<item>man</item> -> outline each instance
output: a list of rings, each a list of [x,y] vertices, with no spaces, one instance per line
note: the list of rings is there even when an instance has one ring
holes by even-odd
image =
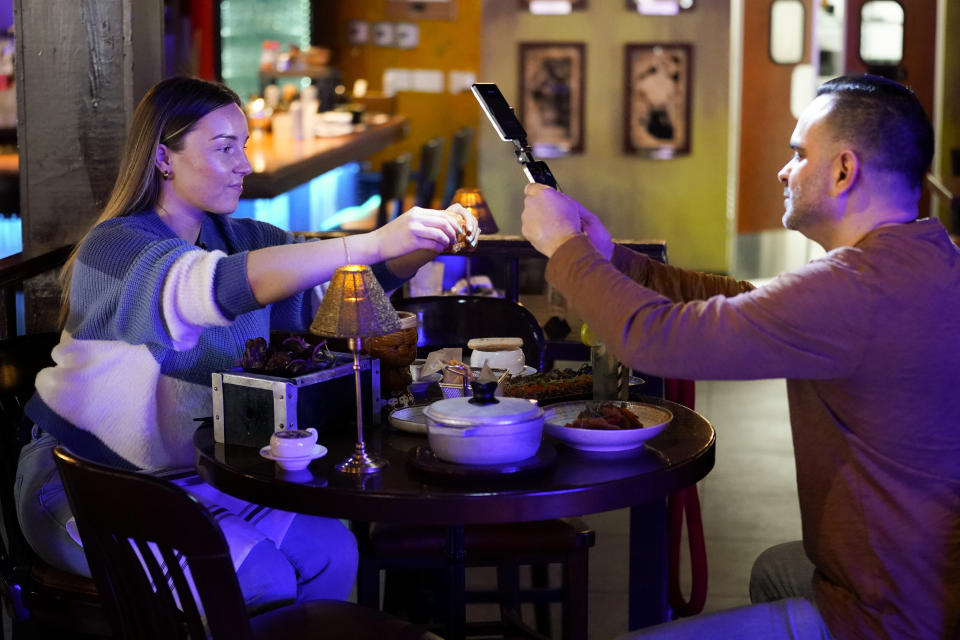
[[[936,219],[916,220],[923,178],[932,156],[933,132],[920,104],[910,90],[880,77],[856,76],[827,81],[800,118],[789,143],[795,154],[777,175],[785,188],[785,224],[824,246],[826,255],[759,288],[729,278],[699,274],[657,263],[614,244],[597,218],[568,196],[534,183],[527,186],[522,232],[548,259],[546,278],[563,293],[597,335],[625,364],[652,374],[689,379],[787,378],[804,541],[773,548],[758,559],[751,581],[751,606],[669,624],[647,632],[672,638],[777,637],[894,638],[960,638],[960,404],[954,380],[960,367],[960,253]]]

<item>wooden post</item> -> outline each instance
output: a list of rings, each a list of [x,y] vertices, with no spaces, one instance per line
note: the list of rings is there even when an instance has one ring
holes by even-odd
[[[136,104],[148,88],[163,77],[163,0],[14,0],[19,163],[24,258],[36,256],[79,240],[99,214],[115,180],[126,130]],[[59,310],[59,289],[54,271],[25,283],[26,332],[56,330]]]

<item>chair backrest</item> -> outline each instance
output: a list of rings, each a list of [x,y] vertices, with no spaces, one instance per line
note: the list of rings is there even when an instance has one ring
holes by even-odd
[[[382,226],[394,217],[403,212],[403,198],[410,180],[411,164],[412,157],[410,153],[403,153],[395,159],[384,161],[381,168],[380,177],[379,193],[381,201],[378,213],[377,227]],[[388,206],[391,201],[397,202],[392,216],[388,210]]]
[[[472,127],[464,127],[456,131],[452,139],[450,155],[442,203],[444,207],[449,206],[457,189],[463,185],[464,171],[469,154],[470,146],[472,142],[474,131]]]
[[[251,638],[250,624],[224,536],[209,512],[187,492],[169,482],[144,474],[115,469],[80,458],[58,445],[54,454],[77,525],[91,572],[108,611],[117,637],[149,639],[196,638]]]
[[[435,137],[422,145],[418,170],[415,206],[430,208],[434,197],[437,178],[440,170],[444,140],[440,137]]]
[[[446,347],[460,347],[465,348],[469,339],[487,337],[518,337],[522,339],[526,363],[542,371],[545,340],[543,331],[535,316],[521,304],[500,298],[472,296],[426,296],[400,299],[394,305],[397,309],[416,313],[418,317],[418,356],[423,357],[431,351]]]

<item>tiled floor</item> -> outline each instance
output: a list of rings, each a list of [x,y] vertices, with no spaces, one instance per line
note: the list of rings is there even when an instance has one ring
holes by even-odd
[[[784,380],[766,380],[745,382],[699,382],[696,389],[696,410],[710,420],[717,432],[716,464],[713,470],[698,486],[702,510],[709,574],[705,612],[749,604],[748,585],[751,566],[757,555],[772,544],[801,538],[792,444],[790,436]],[[597,545],[591,552],[589,607],[591,640],[608,640],[627,630],[626,598],[627,576],[627,510],[586,516],[597,533]],[[689,563],[681,571],[684,593],[689,594]],[[476,576],[472,580],[485,581],[486,576]]]

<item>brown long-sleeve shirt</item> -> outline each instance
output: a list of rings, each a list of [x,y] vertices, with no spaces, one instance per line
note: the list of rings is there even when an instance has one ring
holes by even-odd
[[[759,288],[725,277],[700,274],[665,265],[618,246],[608,263],[582,235],[565,242],[548,261],[546,278],[562,292],[595,333],[624,363],[649,374],[690,379],[787,378],[805,551],[817,568],[815,579],[817,603],[833,635],[844,640],[867,638],[960,638],[960,403],[956,380],[960,370],[960,253],[939,223],[930,219],[875,229],[855,246],[839,248]]]

